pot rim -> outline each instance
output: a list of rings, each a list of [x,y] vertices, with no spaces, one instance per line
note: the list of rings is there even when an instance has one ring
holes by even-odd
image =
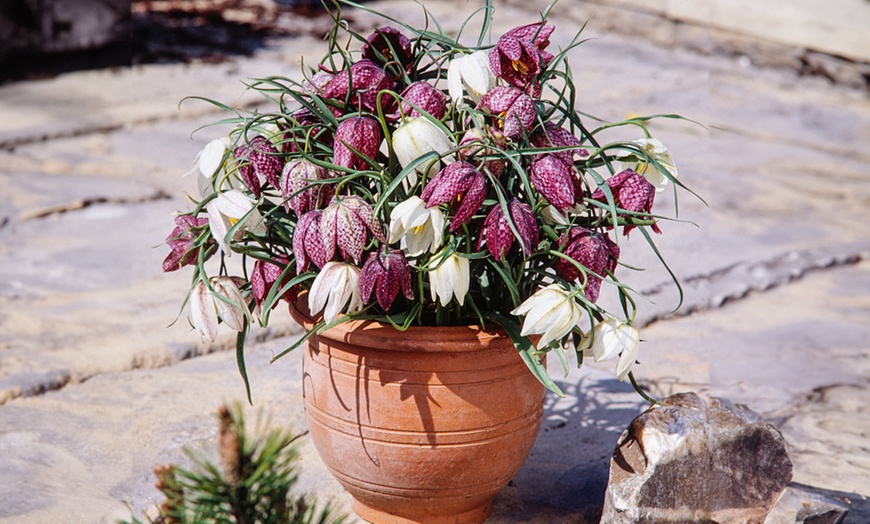
[[[391,350],[406,351],[457,352],[483,349],[491,345],[508,345],[513,347],[513,342],[501,326],[490,323],[483,328],[477,324],[458,326],[410,326],[404,331],[399,330],[390,324],[369,320],[349,320],[313,336],[360,346]],[[293,319],[309,331],[322,319],[321,315],[311,315],[307,302],[307,293],[301,293],[295,301],[289,303],[289,310]]]

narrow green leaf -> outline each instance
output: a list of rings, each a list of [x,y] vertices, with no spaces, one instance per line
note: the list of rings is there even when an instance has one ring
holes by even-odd
[[[247,373],[244,353],[245,339],[249,328],[249,324],[247,318],[244,321],[243,330],[238,333],[236,344],[236,356],[238,368],[245,385],[246,393],[249,404],[253,405],[250,385]]]

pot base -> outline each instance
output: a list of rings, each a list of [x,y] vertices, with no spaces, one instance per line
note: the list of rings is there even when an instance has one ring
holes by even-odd
[[[360,517],[369,523],[378,524],[479,524],[483,522],[489,517],[492,505],[490,501],[479,507],[458,514],[425,516],[417,519],[411,519],[391,514],[369,506],[352,497],[352,510]]]

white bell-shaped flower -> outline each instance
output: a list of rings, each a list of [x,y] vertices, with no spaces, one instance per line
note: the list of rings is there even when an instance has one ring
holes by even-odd
[[[587,334],[581,342],[585,354],[591,354],[595,362],[608,360],[619,356],[616,373],[620,381],[624,380],[637,357],[639,346],[639,332],[632,326],[625,322],[612,318],[607,318],[595,326],[591,333]]]
[[[496,78],[490,67],[488,54],[482,50],[470,54],[457,57],[450,61],[447,74],[448,90],[451,99],[456,103],[461,103],[464,91],[472,100],[477,103],[490,89],[496,85]]]
[[[420,157],[431,152],[435,152],[442,156],[452,149],[454,145],[452,141],[444,131],[438,126],[424,117],[409,118],[395,130],[392,136],[392,143],[396,156],[403,168]],[[432,177],[437,171],[438,161],[430,162],[423,162],[415,168],[415,172]],[[411,186],[416,183],[416,176],[412,173],[405,178]],[[448,164],[454,160],[450,157],[442,157],[443,161]]]
[[[227,234],[239,221],[243,221],[242,226],[235,230],[232,240],[239,240],[244,236],[245,232],[249,231],[257,235],[264,235],[266,231],[265,223],[261,214],[256,208],[256,201],[247,196],[240,191],[235,189],[220,193],[206,205],[209,221],[209,227],[213,236],[218,243],[222,251],[229,257],[232,253],[227,240]]]
[[[446,258],[441,265],[429,272],[430,290],[431,298],[433,302],[438,299],[442,307],[447,306],[454,297],[460,305],[463,305],[470,286],[470,265],[468,259],[453,253]],[[440,261],[439,257],[434,259]]]
[[[402,246],[408,256],[418,256],[427,251],[434,253],[440,248],[443,242],[443,231],[445,223],[445,215],[437,205],[427,209],[425,201],[417,196],[412,196],[396,206],[391,213],[389,243],[402,242]]]
[[[553,283],[539,290],[510,313],[516,316],[525,315],[521,335],[526,336],[538,333],[541,337],[537,345],[538,349],[546,348],[552,341],[564,338],[580,322],[582,311],[576,302],[565,288],[558,284]]]
[[[360,269],[350,264],[332,261],[327,263],[318,274],[311,287],[308,298],[309,310],[314,314],[324,311],[323,315],[325,323],[332,323],[343,311],[347,312],[360,311],[364,305],[360,293]]]

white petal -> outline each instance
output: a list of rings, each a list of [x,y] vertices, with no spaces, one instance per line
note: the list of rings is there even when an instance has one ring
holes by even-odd
[[[217,242],[222,252],[229,257],[232,253],[226,240],[226,236],[230,227],[229,219],[219,211],[217,199],[214,199],[206,204],[206,208],[209,221],[209,228],[213,237]]]
[[[515,316],[526,314],[526,318],[524,324],[523,335],[530,333],[542,333],[543,330],[536,327],[539,322],[562,302],[566,298],[564,294],[552,289],[553,284],[538,291],[512,312]]]
[[[470,265],[468,259],[454,255],[454,268],[452,278],[455,279],[453,285],[453,293],[460,305],[464,305],[464,301],[465,297],[468,293],[470,285]]]
[[[558,308],[554,309],[551,315],[552,321],[545,331],[543,332],[540,340],[537,346],[538,349],[544,349],[552,341],[561,339],[572,329],[574,325],[572,321],[574,317],[572,313],[570,302],[566,300]]]
[[[194,288],[190,297],[190,302],[189,319],[196,330],[205,338],[214,341],[217,335],[217,329],[218,319],[213,297],[210,291],[204,283],[200,280]]]
[[[221,213],[231,218],[238,219],[242,218],[254,207],[255,201],[250,198],[238,190],[229,190],[218,194],[216,199],[218,208]]]
[[[224,156],[229,146],[227,137],[210,141],[199,154],[197,163],[201,174],[210,180],[222,166]]]
[[[463,61],[461,68],[462,78],[471,91],[469,95],[479,101],[480,96],[485,95],[492,86],[489,80],[494,76],[489,66],[489,59],[487,53],[482,51],[478,51],[467,56]]]
[[[452,270],[452,260],[446,260],[442,266],[434,271],[434,277],[437,282],[440,303],[442,307],[447,306],[453,297],[453,282],[450,274]]]
[[[410,256],[418,256],[428,250],[432,244],[432,239],[433,233],[431,225],[426,225],[421,232],[416,232],[413,230],[408,230],[404,237],[406,246],[407,254]]]
[[[440,270],[436,269],[428,272],[428,277],[430,284],[430,297],[433,302],[440,296],[441,292],[438,286],[439,282],[436,273]]]
[[[327,263],[317,275],[313,283],[309,292],[309,309],[312,314],[316,314],[322,311],[327,302],[330,292],[334,285],[335,276],[340,267],[340,263],[332,261]]]
[[[214,304],[217,310],[218,315],[228,326],[237,331],[242,331],[244,327],[245,314],[246,308],[243,297],[240,291],[233,281],[227,277],[215,277],[211,281],[213,287],[216,293],[233,303],[228,303],[219,296],[214,296]]]
[[[452,100],[457,103],[461,102],[463,95],[463,87],[460,69],[460,61],[464,57],[457,57],[449,62],[447,75],[448,91]]]
[[[430,223],[433,233],[432,241],[429,249],[431,253],[435,253],[441,246],[443,242],[443,232],[446,220],[443,212],[438,207],[429,208]]]
[[[620,381],[624,380],[637,357],[639,348],[639,334],[637,330],[631,326],[624,324],[621,329],[625,334],[627,341],[627,346],[623,351],[617,365],[617,376]]]

